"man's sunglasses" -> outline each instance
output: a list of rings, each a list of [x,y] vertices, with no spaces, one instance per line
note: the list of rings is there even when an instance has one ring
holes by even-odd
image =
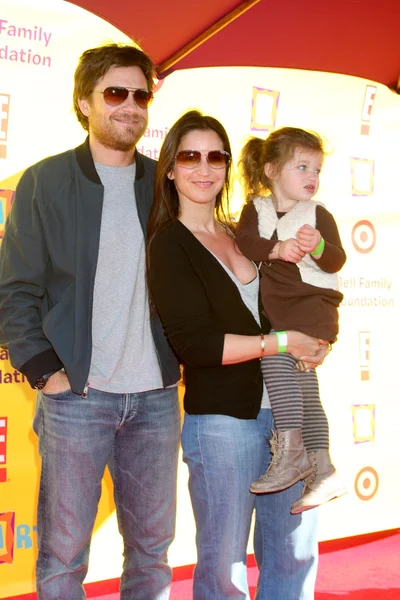
[[[202,152],[195,150],[184,150],[177,153],[175,157],[175,164],[183,168],[192,169],[198,166],[201,160]],[[221,169],[226,167],[229,165],[231,158],[230,154],[226,151],[220,150],[213,150],[205,154],[208,164],[215,169]]]
[[[128,97],[129,93],[132,93],[134,100],[139,107],[146,110],[150,105],[154,97],[153,92],[143,89],[109,86],[104,91],[100,91],[103,95],[105,102],[109,105],[115,107],[123,103]]]

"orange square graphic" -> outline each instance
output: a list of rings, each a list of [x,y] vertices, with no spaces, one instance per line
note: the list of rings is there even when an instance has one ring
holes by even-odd
[[[352,192],[352,196],[372,196],[374,187],[374,165],[375,161],[372,159],[368,159],[351,157],[351,170]]]
[[[360,373],[361,381],[369,381],[370,377],[370,336],[370,331],[359,331],[359,357]]]
[[[7,141],[8,129],[9,116],[10,96],[9,94],[0,93],[0,141]]]
[[[15,192],[14,190],[4,189],[0,189],[0,241],[3,236],[5,224],[10,211],[14,196]]]
[[[252,93],[251,127],[251,131],[269,132],[273,131],[275,127],[276,118],[280,92],[257,87],[253,86]]]
[[[6,159],[7,155],[7,147],[4,145],[0,145],[0,159]]]
[[[15,512],[8,512],[6,513],[0,513],[0,564],[6,563],[10,565],[13,561],[14,551],[15,519]]]
[[[373,442],[375,438],[375,404],[365,404],[361,405],[352,405],[353,439],[355,444],[367,442]]]

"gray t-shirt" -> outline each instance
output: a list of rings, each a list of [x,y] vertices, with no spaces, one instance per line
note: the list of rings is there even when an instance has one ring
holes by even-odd
[[[96,168],[104,188],[104,199],[101,226],[99,251],[94,290],[92,330],[93,346],[92,358],[89,376],[89,386],[103,391],[117,393],[134,393],[162,388],[162,380],[157,356],[150,325],[149,307],[145,277],[145,242],[138,216],[134,192],[135,164],[125,167],[114,167],[95,164]]]

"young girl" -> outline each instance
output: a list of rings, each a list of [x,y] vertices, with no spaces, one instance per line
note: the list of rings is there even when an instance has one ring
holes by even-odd
[[[302,479],[306,479],[303,495],[292,507],[292,513],[299,513],[346,493],[330,460],[328,423],[320,399],[316,372],[308,368],[287,352],[286,329],[293,329],[321,339],[330,344],[336,340],[338,331],[338,308],[343,296],[338,290],[337,273],[342,267],[346,259],[334,218],[321,204],[311,200],[319,188],[319,177],[324,157],[323,143],[319,135],[296,128],[286,127],[275,131],[265,140],[257,138],[250,139],[242,150],[240,165],[248,204],[244,207],[237,230],[237,242],[244,255],[260,264],[263,309],[278,337],[279,354],[262,359],[262,372],[271,402],[276,429],[271,445],[273,459],[266,473],[253,483],[249,490],[257,494],[282,490]]]

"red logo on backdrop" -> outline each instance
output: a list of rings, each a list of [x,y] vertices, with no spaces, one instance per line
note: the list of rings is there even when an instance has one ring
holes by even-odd
[[[4,234],[4,231],[6,220],[11,209],[12,204],[14,197],[15,191],[7,189],[0,189],[0,242]]]
[[[7,469],[5,468],[7,460],[6,447],[7,449],[7,417],[0,417],[0,483],[5,483],[7,476]]]
[[[352,230],[351,237],[353,245],[358,252],[365,254],[371,252],[375,246],[376,242],[376,233],[375,229],[373,225],[370,221],[366,220],[361,220],[354,225]]]
[[[368,381],[370,378],[370,331],[359,331],[359,355],[360,373],[361,381]]]
[[[6,94],[0,93],[0,159],[5,159],[7,154],[7,148],[6,144],[7,140],[8,132],[9,108],[10,104],[10,95]]]
[[[377,472],[372,466],[367,466],[360,470],[356,476],[354,484],[355,492],[358,498],[363,501],[369,501],[375,496],[378,491],[379,487],[379,477]]]
[[[372,108],[377,90],[377,86],[366,85],[366,87],[363,105],[362,111],[361,122],[361,135],[369,135],[370,129]]]

